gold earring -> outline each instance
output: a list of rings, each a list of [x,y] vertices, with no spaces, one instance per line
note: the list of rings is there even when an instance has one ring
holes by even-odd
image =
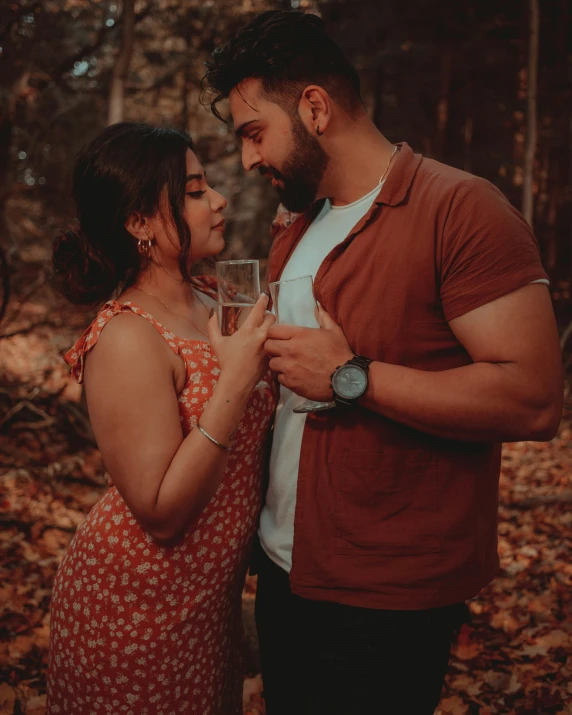
[[[148,239],[144,241],[143,239],[138,239],[137,245],[139,253],[145,255],[148,259],[150,256],[152,239]]]

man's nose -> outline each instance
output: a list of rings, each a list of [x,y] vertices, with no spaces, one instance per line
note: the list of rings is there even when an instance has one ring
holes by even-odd
[[[246,171],[249,171],[256,168],[262,164],[262,158],[256,148],[251,142],[247,143],[245,142],[242,147],[242,160],[243,166]]]

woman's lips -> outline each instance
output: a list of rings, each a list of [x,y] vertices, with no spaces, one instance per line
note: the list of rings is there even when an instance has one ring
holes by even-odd
[[[224,231],[225,225],[225,220],[223,220],[214,226],[212,230],[223,231]]]

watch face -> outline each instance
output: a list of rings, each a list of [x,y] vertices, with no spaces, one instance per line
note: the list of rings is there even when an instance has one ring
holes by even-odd
[[[354,365],[342,366],[334,375],[332,384],[335,392],[342,398],[347,399],[354,399],[362,395],[365,391],[367,387],[367,379],[365,371],[359,367]]]

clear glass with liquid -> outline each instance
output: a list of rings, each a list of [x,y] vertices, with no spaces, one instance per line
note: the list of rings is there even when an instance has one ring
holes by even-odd
[[[217,262],[216,266],[218,290],[218,312],[219,324],[222,335],[227,336],[233,335],[241,326],[247,318],[260,296],[260,284],[259,261],[255,259],[244,259],[240,260],[229,260]],[[256,385],[256,389],[268,388],[268,382],[261,381]]]
[[[226,336],[233,335],[242,325],[248,317],[253,308],[252,304],[246,303],[221,303],[218,308],[219,314],[219,323],[222,334]]]

